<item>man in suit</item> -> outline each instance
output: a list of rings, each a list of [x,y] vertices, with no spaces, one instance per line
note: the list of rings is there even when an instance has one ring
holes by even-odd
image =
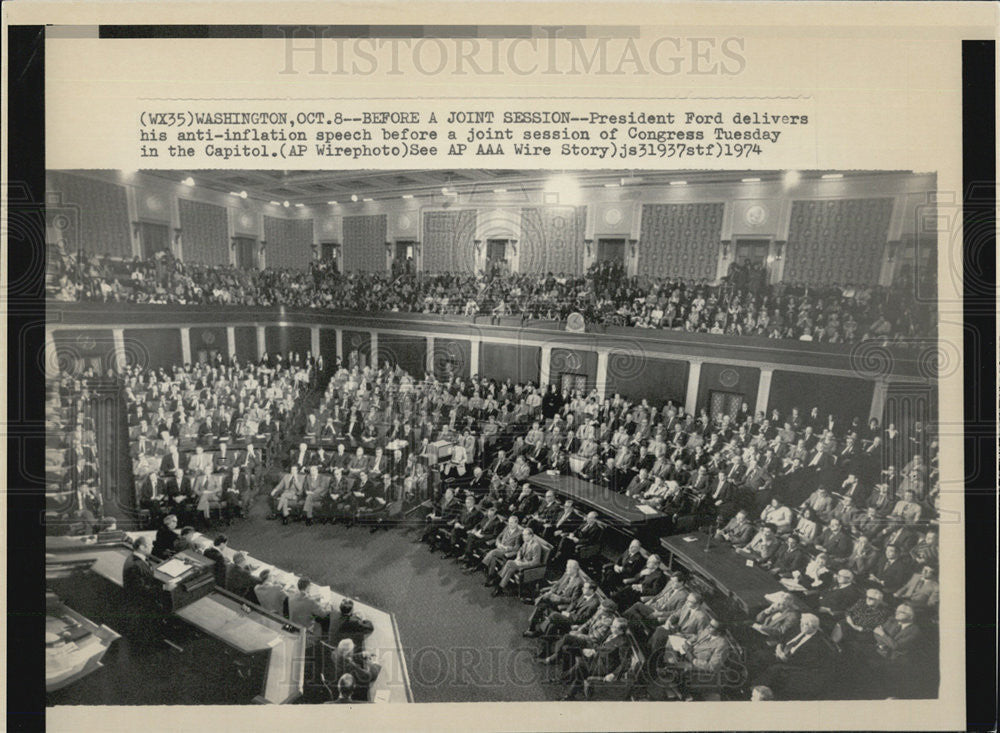
[[[836,572],[834,587],[822,591],[817,598],[819,612],[839,619],[858,599],[863,593],[854,582],[854,572],[846,568],[842,568]]]
[[[581,558],[597,546],[602,532],[601,528],[597,521],[597,514],[594,510],[586,515],[584,523],[569,533],[562,536],[558,545],[553,562],[557,565],[569,557]]]
[[[167,452],[163,457],[161,461],[160,474],[173,474],[179,468],[184,468],[183,463],[179,453],[178,447],[176,442],[171,442]]]
[[[613,563],[606,564],[602,570],[601,584],[607,592],[613,592],[623,587],[625,579],[630,578],[638,574],[646,563],[646,559],[643,555],[641,542],[637,539],[633,539],[619,558]]]
[[[369,458],[365,455],[363,447],[359,446],[356,450],[354,455],[348,462],[347,467],[350,472],[355,475],[359,474],[362,471],[367,471],[369,464]]]
[[[152,550],[153,557],[162,560],[168,559],[173,553],[173,547],[179,535],[177,530],[178,524],[178,517],[174,514],[169,514],[164,517],[162,526],[157,531]]]
[[[310,593],[311,580],[302,576],[297,583],[297,592],[289,596],[288,601],[289,618],[291,622],[305,628],[310,637],[315,638],[319,635],[320,624],[328,620],[330,616],[330,609],[325,607]]]
[[[327,495],[330,478],[319,473],[319,466],[311,465],[303,482],[304,501],[303,510],[305,514],[307,527],[312,525],[316,509],[324,500]]]
[[[434,550],[436,546],[438,532],[443,530],[447,531],[459,517],[462,511],[462,504],[456,495],[454,489],[449,487],[445,491],[440,502],[440,505],[425,517],[426,526],[420,540],[429,544],[429,549]]]
[[[658,625],[666,622],[675,611],[682,607],[687,599],[689,592],[678,571],[671,571],[666,585],[654,596],[643,596],[624,611],[623,615],[629,622],[629,626],[639,638],[645,638],[654,631]]]
[[[723,528],[717,531],[716,536],[730,543],[735,547],[741,547],[748,543],[753,537],[754,528],[748,517],[746,510],[740,510],[736,514]]]
[[[132,554],[126,559],[122,572],[124,591],[130,605],[130,612],[126,614],[124,621],[130,632],[129,643],[147,644],[153,640],[153,621],[161,612],[156,598],[160,590],[149,561],[150,549],[148,539],[144,537],[137,537],[132,544]]]
[[[490,505],[476,526],[468,531],[462,558],[467,569],[471,569],[473,565],[473,555],[477,550],[481,550],[493,542],[504,526],[503,522],[497,513],[496,505]]]
[[[225,581],[225,587],[229,592],[253,602],[258,602],[254,590],[259,583],[258,578],[253,575],[249,569],[246,555],[242,551],[234,554],[232,563],[228,565]]]
[[[527,518],[526,524],[532,528],[537,534],[544,537],[560,514],[562,508],[556,498],[554,491],[550,489],[546,491],[544,499],[542,503],[531,516]]]
[[[354,701],[367,701],[369,687],[377,678],[381,670],[381,666],[373,661],[375,655],[365,652],[357,652],[353,639],[345,638],[338,643],[337,647],[331,654],[330,676],[339,680],[343,675],[350,675],[356,683],[354,694]]]
[[[559,637],[584,624],[598,611],[601,601],[596,586],[592,581],[587,580],[582,583],[579,595],[567,604],[555,609],[551,609],[543,618],[536,623],[536,630],[543,640],[543,645],[538,658],[543,658],[549,655],[549,646]]]
[[[287,524],[292,510],[300,508],[303,502],[304,477],[299,473],[298,465],[293,462],[288,473],[284,475],[270,495],[276,516],[280,516],[283,524]]]
[[[371,621],[354,612],[354,602],[348,598],[344,598],[341,602],[339,608],[339,615],[331,617],[328,635],[329,643],[334,646],[338,645],[341,640],[348,638],[354,641],[356,647],[361,647],[365,638],[373,632],[374,628]]]
[[[773,525],[765,524],[748,544],[738,548],[735,552],[750,558],[759,563],[765,563],[773,557],[781,544]]]
[[[894,618],[875,628],[873,634],[875,645],[875,654],[871,656],[870,661],[875,670],[881,674],[876,675],[884,688],[880,694],[895,697],[912,697],[919,686],[923,663],[922,657],[924,640],[922,630],[915,622],[915,610],[908,603],[902,603],[895,609]]]
[[[446,532],[439,533],[431,539],[433,548],[447,537],[444,548],[445,554],[449,556],[457,553],[459,547],[463,546],[469,531],[473,529],[480,521],[482,514],[476,504],[474,496],[470,493],[466,495],[465,502],[460,514],[450,523],[450,531],[445,527]]]
[[[803,613],[800,619],[800,633],[785,643],[779,643],[775,648],[775,662],[764,671],[760,683],[770,687],[779,699],[807,699],[816,697],[826,687],[834,669],[833,661],[834,651],[827,639],[821,634],[819,617],[810,613]]]
[[[136,599],[141,601],[149,597],[156,584],[152,568],[148,560],[150,552],[149,543],[147,537],[137,537],[132,544],[132,553],[126,560],[122,570],[123,584],[126,594],[130,600]]]
[[[630,647],[625,634],[626,628],[626,620],[618,618],[612,624],[610,634],[604,642],[592,649],[584,649],[567,673],[571,686],[563,700],[574,700],[581,691],[587,697],[591,697],[591,689],[588,678],[599,677],[608,683],[614,680],[627,668],[631,658]]]
[[[170,503],[176,513],[188,520],[195,508],[194,503],[195,496],[192,488],[190,479],[185,475],[182,468],[176,468],[172,477],[168,478],[165,484]]]
[[[214,564],[213,570],[216,585],[224,588],[226,586],[227,566],[227,561],[223,554],[227,546],[228,540],[225,534],[220,534],[215,537],[212,546],[205,550],[204,555],[207,559],[212,560]]]
[[[522,483],[520,491],[508,506],[508,511],[512,514],[516,515],[523,524],[534,511],[538,504],[538,497],[532,490],[531,485],[527,483]]]
[[[528,629],[522,634],[527,638],[532,638],[538,635],[537,626],[548,614],[554,610],[568,607],[580,593],[584,582],[579,565],[575,560],[570,560],[563,575],[543,589],[534,601],[535,608],[529,618]]]
[[[887,594],[892,594],[905,585],[912,575],[913,567],[908,557],[904,556],[896,545],[889,545],[885,548],[884,555],[876,564],[869,579],[879,584]]]
[[[516,573],[525,569],[538,566],[541,562],[542,552],[542,547],[533,530],[529,527],[523,527],[522,532],[522,542],[515,555],[504,564],[498,576],[494,576],[497,582],[492,594],[494,596],[499,596],[504,592],[508,584]]]
[[[655,653],[666,645],[670,636],[675,635],[690,639],[695,637],[709,624],[711,617],[703,601],[700,593],[691,591],[687,596],[683,605],[668,617],[664,623],[656,628],[648,642],[649,650],[651,654]]]
[[[497,536],[495,542],[495,547],[482,558],[482,563],[485,567],[488,579],[486,585],[490,585],[493,574],[509,559],[515,556],[522,540],[522,535],[520,523],[516,515],[512,515],[508,518],[507,525]]]
[[[278,583],[277,579],[272,577],[270,570],[265,568],[260,573],[260,583],[254,587],[253,592],[258,604],[270,612],[282,616],[286,615],[284,609],[287,601],[287,595],[282,585]]]
[[[213,458],[213,472],[229,474],[234,466],[237,465],[238,453],[228,450],[228,441],[223,441],[219,444],[219,448]]]
[[[809,561],[808,555],[801,546],[798,537],[791,533],[785,538],[784,543],[775,553],[768,563],[764,564],[771,572],[780,577],[789,577],[796,571],[804,570]]]
[[[689,686],[700,678],[713,680],[730,654],[731,646],[727,638],[721,633],[720,624],[716,619],[711,619],[705,628],[696,635],[679,643],[679,649],[663,647],[661,653],[653,656],[649,662],[657,666],[652,668],[661,678],[666,677],[674,687],[679,697],[689,696]],[[659,662],[662,655],[663,663]]]
[[[935,571],[931,565],[923,565],[919,572],[914,574],[907,583],[894,593],[896,598],[904,601],[912,607],[925,609],[937,607],[939,600],[939,583],[934,579]]]
[[[644,597],[649,598],[655,597],[663,588],[667,581],[664,574],[660,557],[656,554],[650,554],[639,573],[622,581],[622,588],[613,594],[613,598],[620,608],[628,608]]]

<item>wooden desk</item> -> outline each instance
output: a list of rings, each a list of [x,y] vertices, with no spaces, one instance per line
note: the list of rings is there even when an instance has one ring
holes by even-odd
[[[102,666],[101,660],[112,643],[121,636],[106,626],[96,624],[70,608],[63,607],[59,616],[46,616],[46,633],[59,636],[67,632],[72,633],[84,630],[90,633],[74,641],[58,642],[46,647],[46,691],[51,692],[62,688],[91,673]]]
[[[217,590],[176,611],[176,615],[203,631],[245,654],[263,651],[270,649],[261,701],[274,704],[288,703],[301,696],[304,682],[306,651],[306,634],[303,628],[292,625],[286,620],[275,617],[225,592]],[[294,628],[290,631],[284,628],[286,624]]]
[[[666,515],[656,511],[647,514],[637,508],[637,503],[630,497],[610,490],[603,486],[572,476],[541,473],[528,478],[528,482],[538,489],[545,490],[551,489],[557,494],[597,511],[605,522],[621,528],[634,530],[658,524],[667,519]]]
[[[687,569],[709,581],[723,593],[734,600],[746,614],[753,613],[770,604],[764,596],[784,589],[770,572],[756,566],[750,568],[746,564],[747,558],[737,555],[729,544],[713,538],[709,550],[705,552],[707,536],[703,534],[686,534],[672,536],[661,539],[661,544],[671,557],[671,566],[675,559]],[[691,542],[687,538],[695,538]]]

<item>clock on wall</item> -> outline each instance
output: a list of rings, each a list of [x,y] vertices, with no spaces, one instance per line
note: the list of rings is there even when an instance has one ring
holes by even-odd
[[[766,222],[768,217],[767,209],[764,206],[757,204],[748,207],[744,215],[746,223],[755,227],[760,226]]]
[[[408,230],[411,225],[411,221],[408,215],[403,214],[398,217],[398,225],[401,230]]]
[[[622,221],[623,216],[622,211],[618,208],[609,208],[604,213],[604,220],[607,225],[616,225]]]

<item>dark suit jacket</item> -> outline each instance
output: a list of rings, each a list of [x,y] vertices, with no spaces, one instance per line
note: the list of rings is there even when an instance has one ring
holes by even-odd
[[[371,621],[362,618],[352,613],[347,615],[341,614],[331,618],[328,635],[330,644],[334,646],[343,639],[350,638],[355,642],[356,647],[361,646],[365,637],[373,633],[373,625]]]
[[[630,555],[627,548],[618,559],[615,564],[622,567],[621,577],[626,578],[636,577],[645,565],[646,559],[640,552]]]
[[[666,583],[666,577],[660,568],[641,577],[637,575],[629,578],[622,582],[626,585],[639,583],[643,586],[640,591],[640,595],[645,596],[655,596],[662,590]]]
[[[168,559],[173,552],[174,545],[179,536],[175,531],[171,530],[162,525],[157,531],[152,550],[152,555],[158,559]]]
[[[599,541],[602,531],[601,525],[596,522],[591,525],[584,524],[574,531],[575,536],[579,539],[578,547],[589,546],[596,545]]]
[[[598,609],[600,605],[600,599],[595,592],[588,598],[582,595],[578,596],[571,604],[566,612],[572,623],[576,625],[586,622]]]
[[[225,581],[225,588],[232,593],[252,601],[256,603],[256,599],[253,593],[254,589],[260,581],[248,571],[234,564],[228,565]]]
[[[482,533],[484,540],[489,540],[494,538],[498,535],[504,526],[504,522],[500,519],[499,515],[495,515],[492,519],[484,515],[476,526],[477,530]]]
[[[596,653],[592,658],[581,657],[586,670],[589,675],[602,677],[609,674],[620,675],[627,667],[631,657],[631,649],[625,634],[619,634],[618,636],[609,638],[594,649]]]
[[[213,570],[215,577],[215,582],[217,586],[226,587],[227,569],[227,564],[225,559],[221,552],[213,546],[205,550],[204,555],[206,558],[212,560],[215,564]]]
[[[152,568],[145,558],[134,553],[127,558],[123,567],[123,585],[127,595],[131,599],[148,594],[152,588],[155,581]]]

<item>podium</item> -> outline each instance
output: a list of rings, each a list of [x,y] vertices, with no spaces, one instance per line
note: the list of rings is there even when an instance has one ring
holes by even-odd
[[[215,585],[214,562],[200,554],[189,550],[184,550],[153,568],[154,578],[162,584],[169,603],[169,610],[175,612],[212,592]],[[166,585],[175,584],[169,590]]]

